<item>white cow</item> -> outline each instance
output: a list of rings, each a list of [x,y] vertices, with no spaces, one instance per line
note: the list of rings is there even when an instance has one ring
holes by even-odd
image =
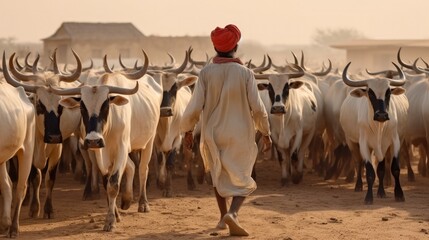
[[[303,70],[298,66],[294,64],[294,68],[298,69],[299,73],[263,74],[255,74],[256,79],[268,79],[269,83],[258,83],[259,90],[268,90],[261,92],[261,96],[268,112],[270,112],[269,117],[271,129],[271,136],[278,152],[279,159],[282,167],[282,185],[286,184],[289,179],[291,174],[293,183],[298,183],[302,180],[303,172],[304,155],[312,139],[316,129],[316,123],[318,112],[317,100],[314,94],[303,81],[298,80],[290,81],[290,79],[302,77],[304,74]]]
[[[11,86],[2,80],[0,80],[0,114],[1,118],[0,143],[0,187],[3,206],[2,215],[0,221],[0,231],[8,230],[7,237],[16,237],[19,232],[19,221],[21,205],[26,193],[27,181],[32,163],[34,145],[35,123],[35,112],[34,107],[25,94],[25,90],[32,90],[32,88],[24,88]],[[13,186],[7,171],[6,162],[16,154],[19,166],[18,181],[15,194],[13,194]],[[7,67],[5,53],[3,53],[3,60],[2,67],[5,79],[12,79]]]
[[[161,83],[163,90],[163,98],[160,107],[161,113],[157,129],[155,144],[157,151],[161,152],[162,156],[161,162],[159,166],[159,173],[158,180],[160,185],[163,186],[164,196],[168,197],[172,197],[172,177],[174,164],[177,152],[179,151],[182,144],[182,135],[179,127],[183,113],[190,100],[192,93],[188,86],[193,84],[197,80],[197,76],[178,76],[185,68],[188,62],[189,57],[189,53],[186,51],[184,61],[180,67],[176,69],[165,70],[160,72],[152,72],[151,74],[157,82]]]
[[[127,186],[122,196],[121,209],[128,209],[132,200],[132,185],[134,174],[134,165],[127,155],[134,150],[141,150],[141,155],[139,168],[140,178],[140,196],[138,212],[149,212],[149,207],[146,194],[146,184],[148,167],[160,112],[159,108],[162,98],[162,90],[160,85],[149,76],[143,77],[147,70],[149,62],[145,52],[145,66],[134,73],[105,73],[98,79],[91,79],[79,88],[67,89],[53,89],[54,92],[60,95],[81,95],[80,102],[73,98],[67,98],[60,101],[62,105],[69,108],[80,104],[82,119],[81,135],[84,139],[84,145],[91,151],[95,152],[96,162],[103,176],[108,197],[108,211],[103,229],[110,232],[120,219],[119,213],[116,206],[116,202],[122,177],[125,171]],[[135,84],[127,79],[137,80],[137,84]]]
[[[356,186],[362,185],[361,174],[361,163],[364,161],[366,169],[366,177],[368,185],[368,190],[365,199],[366,204],[373,204],[373,194],[372,189],[375,178],[375,174],[371,158],[371,153],[373,152],[378,162],[377,173],[379,180],[379,186],[377,194],[380,198],[386,196],[384,189],[383,181],[385,169],[385,159],[392,159],[391,170],[395,180],[395,197],[396,201],[404,201],[404,195],[399,181],[400,169],[399,163],[400,137],[400,128],[404,126],[408,107],[408,102],[404,94],[405,90],[401,86],[405,85],[405,77],[401,69],[395,64],[394,64],[399,74],[399,80],[395,80],[382,77],[376,77],[369,79],[357,81],[352,81],[346,73],[351,62],[345,68],[343,72],[343,82],[354,88],[343,102],[340,115],[340,122],[345,134],[347,144],[351,151],[354,159],[359,163],[358,177]]]
[[[53,214],[52,193],[55,181],[57,169],[62,151],[62,141],[70,136],[77,130],[80,119],[80,113],[78,108],[72,109],[64,109],[59,103],[61,97],[51,92],[49,86],[60,87],[76,87],[80,83],[74,83],[75,80],[79,78],[82,68],[81,62],[77,54],[73,51],[75,57],[77,62],[77,69],[71,76],[65,76],[59,73],[56,61],[56,57],[54,52],[54,66],[55,72],[48,71],[40,72],[37,67],[38,58],[33,62],[33,75],[25,75],[17,71],[13,63],[14,54],[9,58],[10,69],[12,73],[18,80],[25,81],[29,81],[33,84],[30,89],[32,94],[31,98],[36,109],[36,130],[35,135],[34,166],[39,169],[44,169],[48,162],[48,168],[45,176],[46,198],[44,206],[44,218],[53,218]],[[39,192],[40,184],[36,184],[40,181],[34,169],[30,175],[30,180],[33,184],[34,189],[33,194],[33,200],[31,204],[29,215],[32,217],[38,216],[40,207],[39,196]],[[25,83],[17,82],[13,78],[7,79],[9,83],[15,86],[21,86]]]

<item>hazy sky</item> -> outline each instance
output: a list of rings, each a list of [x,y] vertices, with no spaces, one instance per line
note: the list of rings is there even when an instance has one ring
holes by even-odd
[[[53,34],[63,21],[90,22],[131,22],[146,35],[209,35],[210,31],[217,26],[224,26],[229,23],[235,23],[242,31],[242,40],[250,40],[257,41],[263,44],[310,44],[316,29],[354,28],[370,38],[381,39],[414,39],[429,38],[429,30],[427,26],[429,13],[429,0],[410,0],[406,1],[392,0],[214,0],[78,0],[2,0],[0,7],[0,37],[14,37],[20,42],[35,42]]]

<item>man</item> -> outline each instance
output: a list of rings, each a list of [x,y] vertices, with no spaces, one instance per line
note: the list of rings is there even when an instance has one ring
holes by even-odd
[[[192,147],[192,131],[201,116],[201,138],[200,147],[206,170],[211,173],[215,193],[221,216],[217,228],[226,229],[226,223],[232,236],[248,236],[248,232],[240,226],[237,216],[238,212],[246,197],[256,189],[256,184],[251,175],[252,169],[255,162],[258,150],[255,141],[255,126],[264,136],[264,151],[268,151],[271,146],[270,129],[267,114],[259,94],[253,72],[242,65],[240,59],[234,57],[237,50],[237,44],[241,37],[241,31],[234,25],[230,24],[222,28],[218,27],[211,32],[211,37],[217,56],[213,59],[213,63],[208,65],[202,69],[192,97],[184,113],[181,125],[182,132],[187,132],[185,136],[185,143],[188,147]],[[232,197],[231,206],[227,212],[226,197]]]

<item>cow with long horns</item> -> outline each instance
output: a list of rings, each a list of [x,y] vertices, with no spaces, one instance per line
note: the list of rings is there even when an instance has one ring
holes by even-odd
[[[34,145],[35,123],[35,111],[34,107],[27,97],[24,89],[20,87],[16,88],[5,83],[4,80],[0,80],[0,112],[2,127],[1,125],[0,138],[0,187],[2,198],[2,212],[0,220],[0,229],[2,232],[7,230],[7,237],[16,237],[19,232],[19,221],[21,206],[25,196],[27,185],[27,180],[31,169]],[[17,186],[13,186],[7,171],[6,162],[16,154],[19,166],[18,179]],[[6,80],[12,77],[7,69],[5,54],[3,52],[3,61],[2,66]],[[15,193],[12,192],[15,188]]]
[[[54,94],[50,91],[50,86],[65,87],[74,87],[78,84],[73,82],[78,79],[82,70],[82,66],[79,56],[73,51],[75,57],[77,62],[77,68],[73,74],[69,75],[64,75],[59,72],[56,60],[56,56],[54,53],[54,72],[48,71],[39,71],[38,65],[39,55],[35,60],[32,67],[33,74],[25,74],[20,72],[15,68],[14,61],[15,54],[12,54],[9,60],[9,68],[4,64],[4,71],[9,73],[9,69],[12,74],[6,74],[5,79],[11,85],[16,87],[23,86],[27,93],[32,93],[31,98],[36,109],[36,130],[35,135],[34,166],[39,169],[44,169],[48,161],[47,173],[45,178],[46,194],[46,200],[44,206],[44,218],[53,218],[52,192],[55,181],[57,169],[62,150],[62,141],[70,136],[78,127],[80,116],[78,109],[64,109],[59,104],[61,97]],[[30,180],[34,188],[32,201],[29,214],[32,218],[38,216],[40,207],[39,194],[40,183],[39,170],[32,169],[30,176]]]
[[[268,79],[268,83],[258,83],[259,90],[266,90],[261,92],[261,97],[269,114],[269,118],[271,129],[271,136],[274,144],[277,150],[282,169],[282,185],[285,185],[292,176],[292,182],[297,184],[302,180],[303,174],[303,168],[305,152],[307,151],[316,129],[316,122],[319,109],[318,103],[315,94],[303,81],[291,79],[296,78],[301,78],[304,74],[303,69],[297,65],[291,65],[292,72],[273,74],[255,74],[255,79]]]
[[[116,204],[116,199],[118,195],[122,177],[125,173],[127,187],[122,195],[121,208],[128,209],[132,200],[132,185],[135,167],[128,155],[131,151],[141,151],[139,168],[140,180],[140,195],[138,212],[149,212],[149,207],[146,194],[146,184],[148,167],[160,111],[159,107],[162,99],[162,93],[161,86],[149,76],[144,76],[148,68],[148,56],[143,51],[145,58],[145,65],[135,72],[124,72],[106,73],[97,78],[88,79],[84,85],[77,88],[65,89],[51,89],[55,93],[61,95],[77,95],[81,98],[72,97],[60,100],[60,104],[67,108],[80,106],[82,118],[81,133],[85,147],[95,153],[96,163],[103,176],[108,200],[108,211],[103,229],[111,232],[120,218]]]
[[[379,179],[379,187],[377,192],[377,196],[382,198],[386,197],[383,181],[385,172],[385,159],[392,159],[391,164],[391,171],[395,181],[394,195],[396,201],[405,201],[399,178],[400,172],[399,160],[400,140],[399,133],[401,127],[400,123],[405,121],[408,108],[408,101],[404,94],[405,90],[402,87],[406,82],[404,74],[400,68],[394,63],[393,63],[399,73],[399,79],[391,79],[383,77],[374,77],[370,79],[355,81],[350,79],[347,72],[351,62],[345,68],[342,76],[344,83],[353,88],[342,104],[340,116],[340,122],[345,134],[347,144],[352,153],[353,159],[355,159],[358,165],[358,176],[355,189],[362,189],[361,169],[364,161],[366,172],[366,176],[368,187],[367,193],[365,199],[365,204],[373,204],[373,192],[372,190],[375,178],[375,172],[372,164],[371,153],[373,152],[378,163],[377,170],[377,175]]]

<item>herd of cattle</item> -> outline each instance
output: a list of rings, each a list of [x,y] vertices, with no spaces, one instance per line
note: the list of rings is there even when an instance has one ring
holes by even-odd
[[[23,65],[13,53],[8,60],[4,51],[1,68],[3,73],[0,77],[0,113],[2,124],[0,131],[0,188],[3,201],[0,230],[7,231],[10,238],[18,234],[20,209],[31,185],[30,217],[38,217],[40,207],[39,192],[43,171],[45,180],[46,198],[43,210],[45,218],[53,218],[52,192],[60,159],[66,162],[67,157],[74,156],[74,174],[86,176],[84,199],[90,199],[99,192],[98,180],[102,179],[107,195],[108,209],[104,227],[104,231],[111,231],[120,218],[116,200],[120,195],[120,208],[129,209],[133,199],[133,187],[139,187],[138,212],[150,212],[146,189],[150,162],[154,163],[154,169],[158,185],[162,187],[164,196],[171,197],[174,165],[184,159],[188,172],[188,189],[196,188],[191,170],[200,157],[198,150],[199,125],[194,130],[195,143],[192,151],[182,147],[183,134],[179,130],[181,117],[192,95],[193,86],[197,81],[200,68],[210,63],[210,59],[196,61],[191,58],[192,48],[186,51],[183,63],[177,67],[171,55],[171,62],[163,66],[149,66],[149,58],[143,50],[144,66],[126,67],[119,58],[122,69],[115,72],[110,68],[105,55],[103,68],[83,67],[79,56],[73,51],[76,61],[75,70],[59,69],[55,52],[51,58],[51,66],[42,69],[38,65],[39,56],[30,64],[27,56]],[[368,71],[349,76],[348,72],[349,64],[342,71],[332,70],[331,62],[318,73],[305,67],[303,53],[300,64],[294,54],[295,62],[280,66],[274,64],[269,56],[258,67],[249,62],[245,65],[254,71],[261,97],[269,115],[273,144],[272,156],[279,160],[281,168],[281,184],[286,185],[290,181],[296,184],[302,181],[304,168],[313,168],[327,179],[346,176],[346,180],[351,181],[356,177],[355,191],[363,191],[362,172],[365,165],[368,188],[365,199],[366,205],[373,202],[373,186],[376,173],[379,180],[377,197],[385,197],[384,181],[390,182],[390,172],[394,178],[394,193],[396,201],[405,201],[399,178],[401,162],[407,163],[409,181],[415,177],[411,167],[414,147],[420,151],[419,172],[424,176],[429,165],[426,155],[429,150],[429,67],[417,67],[418,59],[412,64],[401,61],[399,48],[398,61],[401,67],[393,62],[394,69],[372,73]],[[203,169],[198,176],[200,183],[204,177]],[[378,163],[375,172],[372,163]],[[386,175],[386,162],[390,165]]]

